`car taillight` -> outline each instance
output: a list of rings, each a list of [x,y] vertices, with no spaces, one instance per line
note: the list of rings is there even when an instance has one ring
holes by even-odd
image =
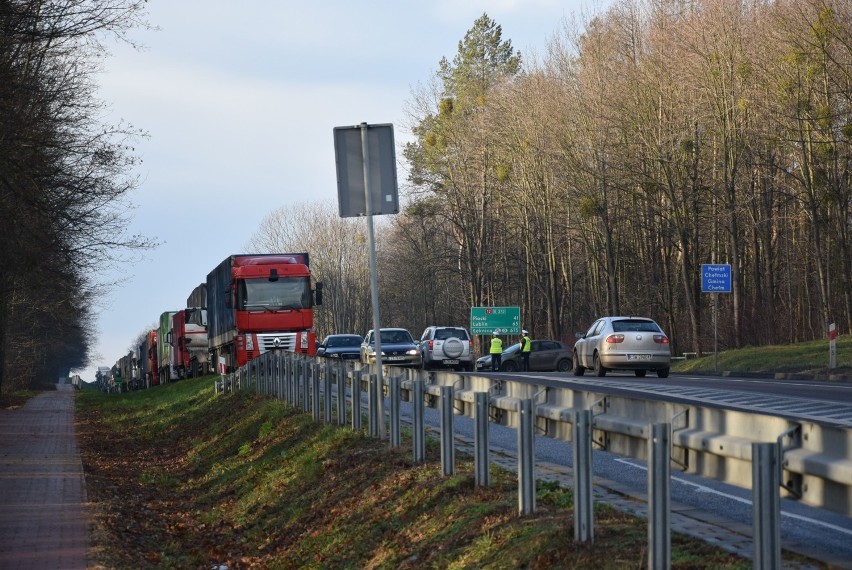
[[[433,351],[434,340],[429,340],[428,345],[428,349],[430,353]]]
[[[669,343],[669,339],[664,335],[654,335],[654,341],[657,343],[663,344],[667,344]]]
[[[625,337],[624,334],[615,334],[608,336],[606,339],[606,343],[619,343],[623,342]]]

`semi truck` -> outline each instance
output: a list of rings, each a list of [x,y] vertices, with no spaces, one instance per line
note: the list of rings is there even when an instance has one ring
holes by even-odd
[[[172,317],[172,325],[168,341],[171,346],[173,357],[178,378],[192,377],[208,373],[208,348],[207,309],[200,307],[188,307],[175,313]]]
[[[208,274],[206,283],[208,328],[208,344],[212,362],[218,364],[223,358],[226,370],[231,371],[265,352],[276,349],[313,355],[316,351],[316,338],[313,330],[313,306],[322,304],[322,283],[316,283],[316,290],[312,289],[312,284],[308,253],[278,253],[274,254],[237,254],[229,256]]]
[[[140,378],[146,388],[159,384],[159,372],[157,364],[157,336],[158,332],[156,329],[148,331],[138,349],[139,355]]]
[[[157,351],[157,361],[158,377],[159,383],[163,384],[178,379],[174,354],[173,347],[169,340],[172,336],[172,318],[177,311],[165,311],[160,316],[159,321]]]

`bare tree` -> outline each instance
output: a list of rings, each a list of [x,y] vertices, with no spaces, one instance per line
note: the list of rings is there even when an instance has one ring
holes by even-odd
[[[121,260],[119,254],[153,245],[144,237],[126,235],[127,194],[139,182],[128,174],[136,162],[130,142],[141,133],[126,125],[112,127],[101,123],[102,104],[95,98],[93,78],[99,58],[106,53],[105,41],[109,38],[127,41],[128,31],[142,22],[144,0],[7,0],[0,3],[0,221],[11,230],[0,235],[0,256],[4,261],[0,291],[0,390],[7,387],[6,378],[15,378],[15,388],[46,378],[55,378],[87,363],[91,342],[92,301],[96,296],[96,269]],[[20,343],[42,347],[38,359],[19,349]],[[10,369],[29,371],[24,375],[9,375]],[[44,342],[48,330],[51,339],[62,338],[63,342]],[[10,337],[12,329],[26,336]]]

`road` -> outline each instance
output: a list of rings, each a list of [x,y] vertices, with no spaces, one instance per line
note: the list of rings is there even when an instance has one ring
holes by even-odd
[[[0,543],[0,568],[13,570],[87,569],[88,529],[87,525],[85,480],[74,431],[74,387],[62,384],[54,391],[46,391],[29,400],[21,409],[0,410]]]
[[[599,378],[594,376],[575,377],[571,374],[549,373],[524,373],[502,374],[514,380],[534,382],[544,386],[558,386],[575,385],[583,389],[608,394],[624,396],[635,394],[645,399],[691,404],[698,404],[711,407],[741,410],[752,413],[767,413],[800,421],[811,421],[826,425],[843,428],[852,428],[852,382],[835,382],[780,380],[762,378],[673,375],[665,379],[653,377],[638,378],[631,374],[609,372],[606,377]]]

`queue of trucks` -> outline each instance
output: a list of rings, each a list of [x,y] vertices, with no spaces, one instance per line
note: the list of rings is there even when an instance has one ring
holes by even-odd
[[[99,367],[96,380],[102,389],[118,392],[155,386],[184,378],[208,374],[215,370],[227,372],[236,369],[264,352],[277,349],[313,355],[316,351],[316,338],[313,328],[313,306],[322,304],[322,283],[313,283],[309,267],[309,253],[231,254],[208,274],[205,282],[195,287],[188,297],[185,308],[163,311],[159,316],[157,328],[146,332],[141,343],[127,355],[120,358],[112,368]]]

